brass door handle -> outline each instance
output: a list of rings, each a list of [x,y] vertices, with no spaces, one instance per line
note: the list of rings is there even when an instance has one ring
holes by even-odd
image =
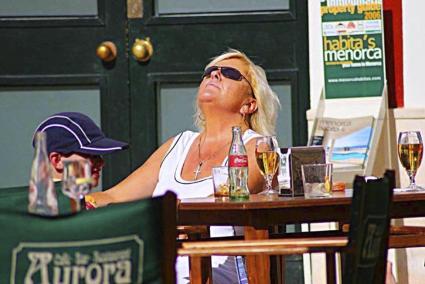
[[[133,56],[137,61],[141,62],[145,62],[149,60],[152,56],[154,51],[153,48],[152,44],[149,37],[145,38],[147,39],[136,39],[131,49],[132,51]]]
[[[101,60],[105,62],[109,62],[115,60],[117,56],[117,50],[116,45],[112,42],[108,41],[104,41],[98,46],[96,50],[96,54]]]

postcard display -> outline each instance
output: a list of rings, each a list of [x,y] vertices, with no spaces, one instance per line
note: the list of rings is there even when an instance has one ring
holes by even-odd
[[[325,147],[327,161],[334,163],[334,180],[351,183],[355,174],[368,175],[373,175],[375,159],[379,140],[383,131],[386,127],[387,99],[383,37],[382,0],[321,0],[323,58],[324,62],[324,88],[317,108],[309,141],[309,145],[321,145]],[[361,109],[360,104],[369,101],[376,106],[369,110],[360,110],[353,114],[353,109]],[[337,116],[332,106],[339,108]]]
[[[384,167],[391,167],[391,161],[380,161],[391,155],[386,155],[390,148],[385,135],[389,136],[388,104],[386,86],[384,45],[383,40],[383,13],[382,0],[321,0],[322,40],[324,72],[324,80],[322,92],[316,108],[309,138],[308,145],[322,145],[325,149],[327,162],[334,164],[333,181],[341,181],[346,183],[347,188],[351,188],[354,175],[382,175]],[[313,255],[304,255],[306,283],[315,283],[321,280],[310,281],[313,275],[319,276],[325,264],[322,259]],[[302,231],[338,229],[338,224],[334,222],[329,223],[303,224]],[[342,270],[337,265],[337,274]]]

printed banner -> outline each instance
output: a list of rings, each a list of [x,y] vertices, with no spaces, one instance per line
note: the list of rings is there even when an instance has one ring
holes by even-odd
[[[341,98],[362,97],[381,96],[385,80],[384,52],[383,37],[383,23],[382,0],[321,0],[322,34],[324,66],[325,89],[326,98]]]
[[[103,239],[87,241],[71,242],[51,242],[21,243],[13,250],[12,261],[12,267],[10,283],[38,283],[42,284],[57,283],[142,283],[143,251],[143,241],[136,235],[107,239]]]
[[[13,201],[7,208],[5,202],[1,204],[0,225],[2,232],[0,236],[0,283],[21,284],[90,284],[159,283],[162,279],[164,253],[163,249],[164,239],[174,237],[164,234],[165,218],[163,213],[164,199],[169,197],[161,197],[127,203],[111,205],[107,207],[88,211],[83,211],[73,215],[50,217],[44,217],[28,214],[12,207],[17,203],[27,203],[28,198],[21,194],[17,195],[0,195],[0,199],[8,199]],[[170,219],[171,225],[176,220]],[[175,204],[172,199],[170,204]]]

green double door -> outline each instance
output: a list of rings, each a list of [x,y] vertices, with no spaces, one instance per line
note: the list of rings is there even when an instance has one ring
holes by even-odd
[[[309,106],[308,50],[308,31],[307,0],[220,1],[130,0],[47,0],[42,2],[27,0],[0,0],[0,125],[1,140],[0,188],[24,185],[28,179],[32,153],[31,142],[33,131],[39,122],[50,114],[61,111],[82,111],[99,123],[107,135],[130,143],[129,150],[107,156],[103,177],[103,187],[109,187],[129,174],[131,170],[142,164],[160,143],[183,129],[192,128],[193,102],[203,69],[211,58],[233,47],[244,52],[265,69],[272,87],[278,94],[282,104],[278,124],[278,133],[281,146],[306,144],[307,138],[307,127],[305,112]],[[149,38],[153,48],[152,58],[145,62],[137,62],[131,50],[137,39],[144,40]],[[102,61],[96,54],[96,49],[107,40],[116,46],[116,59],[110,62]]]

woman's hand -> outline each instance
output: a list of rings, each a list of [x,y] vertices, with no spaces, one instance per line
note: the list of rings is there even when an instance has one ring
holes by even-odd
[[[112,199],[111,201],[110,198],[107,193],[103,192],[94,192],[85,196],[85,202],[87,211],[88,210],[95,209],[99,207],[103,207],[109,204],[110,203],[112,203]]]
[[[95,198],[89,195],[87,195],[84,197],[85,205],[85,209],[88,210],[92,210],[97,208],[99,206],[96,203]]]

